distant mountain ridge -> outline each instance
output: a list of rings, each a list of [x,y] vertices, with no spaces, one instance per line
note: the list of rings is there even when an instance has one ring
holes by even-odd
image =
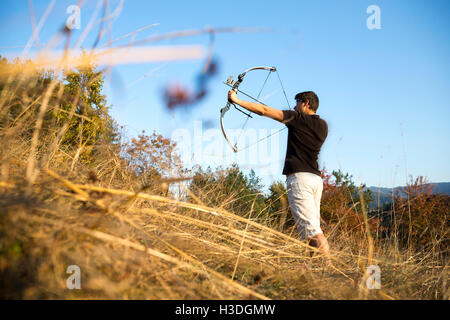
[[[391,203],[393,194],[394,192],[394,196],[399,189],[404,187],[400,186],[393,188],[376,187],[372,186],[372,187],[365,188],[371,190],[374,201],[370,204],[369,209],[375,209],[378,207],[382,207],[384,204]],[[450,195],[450,182],[444,182],[440,183],[430,183],[425,185],[431,185],[434,187],[433,194]],[[403,197],[406,197],[406,195],[402,194]]]

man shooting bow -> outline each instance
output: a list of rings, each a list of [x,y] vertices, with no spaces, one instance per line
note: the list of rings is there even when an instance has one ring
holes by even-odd
[[[288,129],[287,149],[283,173],[286,177],[288,199],[292,214],[298,229],[303,240],[307,240],[308,244],[320,250],[327,256],[329,255],[329,245],[320,227],[320,204],[323,187],[321,173],[318,169],[318,156],[321,148],[327,136],[328,130],[327,123],[316,114],[319,104],[319,100],[316,94],[311,91],[298,93],[295,97],[296,103],[294,110],[280,110],[258,103],[240,100],[235,91],[231,90],[228,93],[228,100],[260,116],[265,116],[285,124]]]

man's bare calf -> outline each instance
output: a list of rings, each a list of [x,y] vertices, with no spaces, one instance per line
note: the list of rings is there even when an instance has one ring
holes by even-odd
[[[327,240],[325,236],[321,233],[308,239],[308,245],[309,245],[318,249],[321,253],[325,255],[325,264],[328,266],[332,265],[331,264],[331,260],[329,257],[329,245]],[[311,257],[314,253],[315,252],[311,252]]]
[[[322,233],[308,239],[308,244],[313,247],[318,248],[323,254],[328,255],[329,255],[329,245],[327,240],[323,234]]]

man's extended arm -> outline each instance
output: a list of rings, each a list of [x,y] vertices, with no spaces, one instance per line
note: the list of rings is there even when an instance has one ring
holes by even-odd
[[[258,103],[251,102],[239,99],[234,91],[230,90],[228,94],[228,99],[233,102],[241,106],[249,111],[261,116],[265,116],[280,122],[283,122],[283,112],[280,110],[272,108],[262,104]]]

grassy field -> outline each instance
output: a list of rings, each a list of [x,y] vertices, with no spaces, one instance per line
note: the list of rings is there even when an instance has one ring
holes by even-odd
[[[99,176],[95,183],[89,180],[89,172],[80,164],[70,169],[70,157],[52,169],[41,167],[33,184],[27,183],[26,174],[27,162],[20,160],[20,155],[26,155],[26,142],[21,143],[14,138],[2,135],[2,142],[1,223],[1,242],[0,273],[3,298],[36,299],[273,299],[448,299],[448,261],[437,252],[421,250],[413,253],[407,249],[399,249],[393,238],[376,241],[367,237],[348,238],[332,232],[328,234],[332,253],[333,267],[323,267],[321,254],[311,256],[306,244],[297,238],[295,228],[279,231],[278,226],[253,219],[250,212],[235,215],[220,207],[208,207],[199,202],[185,202],[170,196],[157,195],[158,191],[135,192],[136,186],[128,182],[126,170],[117,154],[110,154],[96,165]],[[381,270],[381,290],[367,290],[365,268],[370,265],[378,265]],[[66,285],[68,265],[78,265],[81,270],[81,290],[67,290]]]
[[[118,138],[117,127],[108,115],[105,97],[101,95],[103,73],[89,69],[64,73],[64,80],[58,75],[49,75],[40,71],[26,72],[27,64],[10,64],[3,59],[0,74],[0,294],[2,298],[29,299],[448,299],[448,203],[419,192],[391,209],[391,214],[401,217],[394,219],[388,235],[382,236],[382,224],[376,224],[363,205],[350,205],[345,201],[347,189],[329,183],[324,196],[323,209],[324,229],[330,243],[333,266],[324,267],[323,257],[299,240],[295,226],[285,222],[290,219],[284,192],[276,200],[281,209],[263,217],[255,208],[256,197],[241,208],[232,205],[241,201],[242,191],[238,188],[229,194],[222,183],[206,184],[195,189],[190,188],[189,173],[179,165],[173,152],[171,142],[156,135],[127,143]],[[67,267],[77,264],[81,271],[81,290],[67,290]],[[376,264],[381,270],[381,289],[368,290],[366,268]]]

